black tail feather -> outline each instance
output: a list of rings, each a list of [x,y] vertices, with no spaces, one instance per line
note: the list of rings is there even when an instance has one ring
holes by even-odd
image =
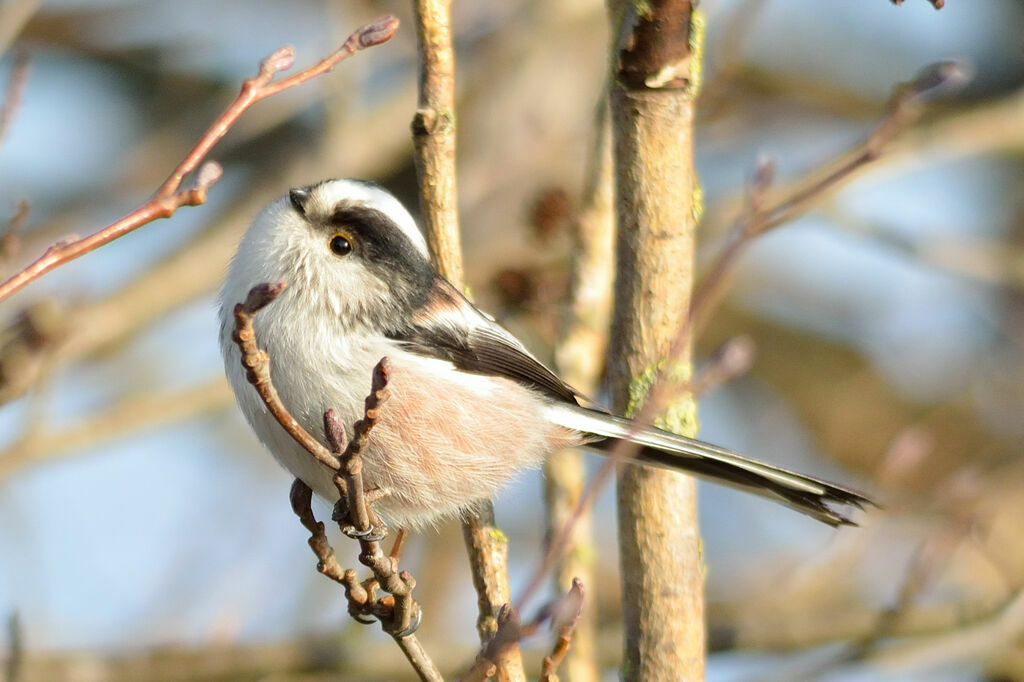
[[[833,527],[844,525],[856,526],[857,524],[830,504],[846,505],[861,509],[866,505],[875,505],[868,497],[854,490],[819,479],[744,458],[744,463],[755,464],[775,473],[784,473],[817,487],[821,491],[813,491],[794,487],[750,468],[742,468],[727,460],[696,456],[642,445],[634,458],[636,462],[687,473],[775,500]],[[608,452],[617,443],[619,439],[607,438],[587,446]],[[730,453],[734,457],[741,457]]]

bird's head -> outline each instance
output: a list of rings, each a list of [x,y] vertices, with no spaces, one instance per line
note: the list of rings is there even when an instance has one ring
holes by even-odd
[[[412,216],[394,196],[372,183],[341,178],[290,190],[289,194],[271,203],[258,215],[242,240],[231,266],[223,297],[225,304],[230,297],[243,298],[247,289],[261,282],[283,281],[289,286],[284,295],[309,306],[309,314],[328,314],[351,325],[370,325],[402,315],[420,304],[428,292],[434,276],[425,240]]]

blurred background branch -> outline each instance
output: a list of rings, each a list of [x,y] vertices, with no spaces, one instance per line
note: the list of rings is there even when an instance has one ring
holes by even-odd
[[[958,55],[973,64],[977,77],[961,91],[935,103],[830,195],[748,246],[695,348],[698,385],[729,364],[711,358],[729,340],[745,335],[757,349],[752,366],[701,399],[702,436],[750,454],[880,491],[886,506],[855,533],[831,536],[766,505],[708,486],[700,492],[712,680],[857,674],[875,679],[1021,677],[1014,604],[1024,580],[1024,546],[1019,536],[1024,357],[1021,287],[1024,67],[1018,36],[1024,10],[1015,0],[948,4],[940,13],[927,2],[813,3],[802,0],[704,2],[708,49],[695,153],[705,211],[697,236],[704,271],[749,206],[751,171],[762,157],[774,161],[773,197],[863,139],[897,83],[922,66]],[[21,679],[211,679],[249,676],[402,679],[407,666],[383,635],[345,624],[345,601],[294,550],[301,533],[279,498],[289,479],[264,456],[238,419],[223,386],[212,304],[234,242],[259,208],[288,188],[334,175],[376,178],[414,207],[418,197],[408,121],[417,107],[415,34],[410,29],[367,59],[253,108],[217,147],[226,172],[203,211],[177,215],[163,230],[142,231],[44,278],[0,308],[0,613],[19,613]],[[290,41],[300,54],[327,54],[357,24],[389,10],[413,27],[411,3],[250,2],[245,13],[219,3],[10,2],[1,6],[0,47],[15,46],[0,64],[0,81],[10,83],[15,53],[31,53],[33,69],[0,150],[3,225],[29,200],[33,210],[0,265],[7,277],[56,240],[110,222],[163,180],[160,169],[191,146],[261,56]],[[462,234],[466,282],[479,302],[550,362],[563,333],[576,254],[571,225],[585,217],[595,134],[593,107],[607,78],[607,20],[599,0],[509,1],[454,4]],[[477,611],[457,529],[443,527],[427,539],[411,537],[403,560],[421,581],[418,597],[430,617],[418,634],[446,676],[464,673],[479,645],[469,624]],[[561,675],[575,680],[573,656],[606,674],[620,665],[621,605],[611,502],[606,492],[593,508],[595,562],[585,616],[596,615],[593,656],[583,654],[586,620],[577,633]],[[543,543],[538,479],[528,475],[495,500],[514,551],[508,563],[514,585],[525,583]],[[598,382],[591,397],[607,403],[599,350],[556,351],[561,372],[585,371]],[[526,670],[538,672],[551,638],[523,641]],[[921,579],[910,580],[920,547],[939,545]],[[534,208],[570,217],[538,224]]]

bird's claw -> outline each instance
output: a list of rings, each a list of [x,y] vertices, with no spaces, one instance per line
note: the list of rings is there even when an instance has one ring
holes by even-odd
[[[349,518],[349,510],[344,496],[335,503],[335,504],[332,510],[332,521],[339,524],[346,524],[350,523]]]
[[[368,528],[364,529],[358,529],[353,525],[349,524],[341,525],[341,532],[351,539],[370,542],[379,542],[388,536],[388,528],[382,524],[378,525],[372,525]]]
[[[371,625],[377,622],[377,618],[370,616],[365,616],[358,612],[352,612],[351,615],[353,619],[362,624]]]
[[[374,542],[383,540],[388,534],[387,526],[368,509],[370,513],[371,524],[368,528],[362,529],[357,528],[353,521],[344,497],[334,505],[332,512],[332,520],[338,524],[343,533],[351,539]]]
[[[393,634],[394,638],[400,638],[409,636],[415,633],[418,629],[422,620],[422,610],[417,603],[410,617],[409,625],[401,631]]]

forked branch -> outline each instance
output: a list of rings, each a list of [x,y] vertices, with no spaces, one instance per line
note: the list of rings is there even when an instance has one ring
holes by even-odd
[[[397,31],[398,19],[391,15],[386,15],[361,27],[351,34],[338,50],[314,66],[279,81],[273,80],[277,73],[291,67],[294,61],[294,50],[289,47],[282,48],[263,60],[257,75],[245,82],[236,98],[216,120],[158,190],[152,198],[119,220],[83,238],[69,238],[50,247],[35,261],[0,285],[0,302],[49,271],[160,218],[171,217],[181,206],[196,206],[205,202],[207,190],[219,179],[223,169],[215,162],[204,160],[211,149],[252,105],[261,100],[302,83],[330,70],[340,62],[360,50],[387,41]],[[192,184],[183,188],[185,177],[195,173]]]
[[[557,633],[551,653],[543,659],[540,682],[558,682],[557,669],[569,649],[572,637],[581,615],[585,593],[583,583],[575,577],[568,592],[544,606],[531,621],[523,624],[517,609],[510,604],[505,604],[500,610],[497,617],[497,629],[494,635],[482,648],[469,672],[462,678],[461,682],[482,682],[495,675],[501,661],[505,660],[510,649],[517,649],[520,641],[535,634],[544,622],[550,621],[551,629]]]
[[[398,571],[397,550],[386,556],[380,545],[387,531],[373,513],[369,503],[388,492],[365,489],[362,474],[362,453],[388,394],[389,367],[387,358],[383,358],[374,369],[371,391],[366,400],[364,417],[354,425],[352,439],[348,438],[344,426],[334,409],[328,409],[324,415],[325,434],[331,447],[326,447],[310,435],[290,414],[279,398],[270,378],[270,357],[258,345],[253,326],[255,315],[274,300],[284,289],[283,283],[257,285],[249,292],[246,301],[235,306],[235,326],[233,337],[241,352],[241,360],[248,380],[256,389],[267,408],[287,432],[318,461],[337,473],[333,478],[341,499],[334,515],[343,532],[360,541],[359,561],[371,569],[372,577],[360,582],[354,570],[341,567],[327,538],[324,524],[315,518],[311,509],[312,490],[299,479],[293,484],[290,495],[293,510],[310,533],[309,544],[318,559],[317,570],[344,587],[351,616],[362,623],[380,622],[384,630],[393,637],[422,680],[440,681],[441,675],[413,633],[419,624],[420,610],[412,594],[416,581],[407,571]],[[378,597],[378,588],[389,594]],[[400,533],[396,548],[402,542]]]

